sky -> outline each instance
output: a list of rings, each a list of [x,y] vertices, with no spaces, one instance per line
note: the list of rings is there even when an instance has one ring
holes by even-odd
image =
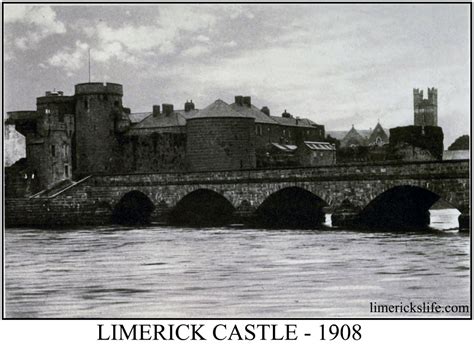
[[[260,108],[266,104],[274,115],[280,115],[286,109],[295,116],[306,117],[332,130],[365,129],[374,128],[378,120],[386,128],[413,124],[413,88],[421,88],[434,87],[438,88],[438,120],[445,133],[445,148],[460,135],[470,133],[470,47],[469,6],[438,4],[412,5],[349,5],[343,4],[263,5],[90,5],[35,6],[4,4],[4,111],[35,109],[36,98],[48,90],[62,90],[69,95],[74,94],[74,84],[88,81],[88,52],[91,51],[91,80],[122,83],[124,88],[123,103],[134,112],[152,111],[152,104],[173,103],[176,109],[182,109],[186,100],[192,99],[198,108],[203,108],[219,98],[231,104],[235,95],[251,95],[253,104]]]

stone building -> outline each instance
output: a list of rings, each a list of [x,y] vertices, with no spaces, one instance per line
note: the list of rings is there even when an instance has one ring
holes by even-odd
[[[443,142],[444,137],[442,128],[438,126],[437,101],[437,89],[433,88],[428,88],[428,99],[423,99],[423,92],[418,89],[414,89],[414,125],[394,128],[390,130],[390,145],[389,160],[407,161],[442,160],[444,147]]]
[[[202,110],[196,109],[193,102],[186,101],[182,110],[175,110],[172,104],[155,105],[150,113],[133,113],[122,105],[123,90],[122,85],[113,83],[83,83],[75,86],[75,95],[66,97],[62,92],[47,92],[45,96],[37,97],[37,108],[33,111],[17,111],[8,113],[8,121],[25,137],[26,149],[26,160],[7,170],[7,182],[11,184],[10,195],[31,195],[40,190],[56,190],[90,174],[173,172],[248,169],[269,166],[275,161],[273,150],[284,147],[293,151],[280,166],[315,166],[327,164],[333,156],[325,155],[333,148],[324,146],[324,155],[321,147],[309,145],[304,142],[323,142],[325,138],[324,127],[307,119],[295,117],[285,111],[281,117],[271,115],[268,107],[258,108],[252,104],[250,96],[236,96],[233,105],[218,100]],[[313,155],[307,155],[308,151],[313,151]]]
[[[222,100],[216,100],[216,101],[193,116],[188,119],[186,127],[187,135],[186,154],[190,171],[219,170],[251,169],[256,167],[255,150],[255,119],[251,116],[238,113]]]
[[[9,122],[14,123],[16,130],[22,134],[25,138],[27,165],[27,169],[24,170],[29,179],[34,179],[40,188],[46,188],[58,182],[72,177],[73,158],[72,151],[72,145],[75,125],[74,116],[74,98],[69,96],[64,96],[61,91],[55,92],[48,91],[44,96],[37,98],[37,110],[33,111],[18,111],[8,113]]]
[[[418,88],[413,89],[413,93],[414,113],[414,126],[438,126],[437,89],[433,88],[427,88],[428,98],[426,99],[423,98],[423,90],[419,90]]]

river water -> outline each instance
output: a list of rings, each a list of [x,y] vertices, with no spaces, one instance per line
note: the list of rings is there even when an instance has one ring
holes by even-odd
[[[113,226],[99,228],[51,230],[27,229],[7,229],[5,233],[5,253],[6,317],[151,317],[155,318],[200,317],[302,317],[363,317],[468,316],[468,313],[420,314],[390,314],[370,313],[370,303],[387,304],[434,302],[444,305],[469,305],[469,235],[456,232],[458,210],[438,210],[431,213],[432,227],[439,230],[414,233],[364,232],[333,230],[312,231],[284,230],[256,230],[232,228],[195,229],[187,228],[153,227],[136,229]]]

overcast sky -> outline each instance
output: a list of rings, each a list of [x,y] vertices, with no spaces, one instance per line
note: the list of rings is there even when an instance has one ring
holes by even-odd
[[[326,126],[326,130],[348,130],[352,124],[361,129],[374,127],[378,119],[385,128],[413,124],[413,88],[436,87],[438,91],[439,124],[445,131],[445,148],[458,136],[469,133],[470,86],[469,37],[469,5],[212,5],[30,6],[6,4],[4,8],[4,26],[5,110],[35,109],[35,98],[54,88],[73,94],[75,84],[88,81],[88,48],[92,49],[92,81],[107,81],[121,83],[124,87],[124,104],[134,112],[151,111],[153,104],[172,103],[178,108],[182,108],[186,99],[193,99],[197,108],[202,108],[219,98],[231,103],[234,95],[250,95],[256,107],[268,106],[273,115],[281,115],[284,109],[297,116],[307,117]]]

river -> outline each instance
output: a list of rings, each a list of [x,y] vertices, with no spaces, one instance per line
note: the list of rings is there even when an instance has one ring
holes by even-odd
[[[431,212],[432,230],[413,233],[365,232],[338,230],[255,230],[239,228],[220,228],[198,229],[155,226],[143,228],[106,227],[44,230],[36,229],[7,229],[5,233],[5,308],[7,317],[36,318],[61,317],[88,318],[95,317],[149,317],[158,318],[253,317],[303,318],[326,317],[363,317],[468,316],[468,313],[418,314],[390,314],[370,313],[370,303],[387,304],[434,302],[445,305],[469,305],[469,235],[456,232],[458,210],[437,210]]]

